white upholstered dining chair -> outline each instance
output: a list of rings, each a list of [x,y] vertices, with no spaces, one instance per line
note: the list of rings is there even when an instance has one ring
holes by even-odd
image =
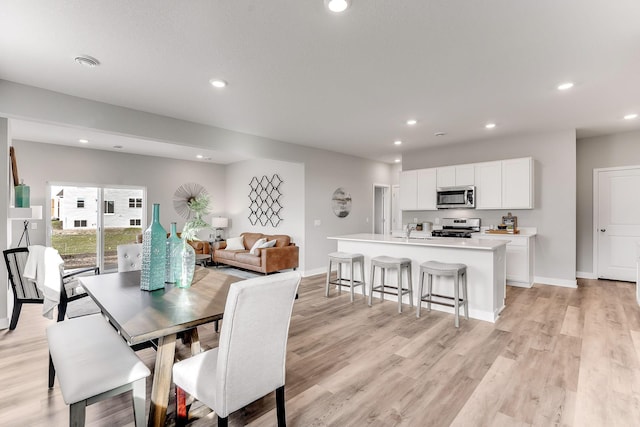
[[[218,426],[226,426],[230,414],[275,390],[278,427],[286,426],[284,393],[285,377],[286,347],[291,314],[296,293],[301,279],[299,272],[288,272],[250,279],[232,284],[225,305],[224,318],[219,340],[219,347],[209,350],[177,363],[173,366],[173,379],[176,386],[177,408],[177,423],[183,423],[188,419],[184,391],[215,411],[218,417]]]
[[[142,264],[142,244],[136,243],[134,244],[123,244],[117,246],[117,252],[118,272],[137,271],[141,270]]]

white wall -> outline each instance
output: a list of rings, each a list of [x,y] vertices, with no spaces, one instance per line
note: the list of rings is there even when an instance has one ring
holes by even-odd
[[[593,169],[600,168],[640,165],[640,131],[580,139],[577,142],[577,270],[586,276],[593,275]]]
[[[535,208],[528,210],[510,210],[514,215],[518,216],[518,225],[522,227],[538,227],[535,252],[535,275],[540,282],[548,280],[567,285],[575,281],[576,273],[576,145],[575,130],[516,136],[477,141],[449,146],[441,146],[403,154],[403,169],[407,170],[532,156],[534,160]],[[506,210],[443,210],[438,211],[408,212],[403,214],[403,222],[413,222],[413,217],[420,221],[435,221],[435,218],[472,216],[481,218],[483,225],[498,224],[502,215],[506,215]]]
[[[0,250],[8,249],[10,240],[11,224],[8,220],[8,209],[9,211],[11,193],[10,188],[13,184],[10,177],[10,170],[8,158],[9,149],[11,141],[10,135],[9,122],[6,118],[0,117],[0,150],[5,153],[7,157],[0,164],[0,176],[3,182],[0,186],[0,199],[3,203],[3,207],[0,211],[0,228]],[[11,291],[8,285],[8,279],[6,265],[3,258],[0,262],[0,329],[8,327],[8,308],[7,301],[13,301],[10,299]]]
[[[147,196],[146,217],[147,225],[151,220],[151,204],[160,202],[160,217],[163,227],[169,231],[171,221],[177,222],[180,231],[186,221],[173,210],[173,194],[179,185],[190,182],[201,184],[211,196],[213,214],[222,214],[226,211],[225,202],[225,166],[209,163],[167,159],[163,158],[71,147],[25,141],[13,141],[19,162],[20,177],[31,187],[31,205],[43,205],[45,210],[50,204],[47,193],[47,183],[82,183],[106,186],[113,185],[132,185],[146,188]],[[46,244],[44,223],[44,219],[37,222],[38,230],[30,230],[30,237],[32,244]],[[16,245],[21,232],[21,223],[14,221],[12,245]],[[203,232],[201,237],[207,238],[212,231]]]
[[[227,214],[230,219],[230,228],[225,231],[225,236],[230,237],[237,236],[243,232],[257,232],[267,234],[283,234],[290,235],[293,242],[301,248],[300,253],[299,267],[301,271],[305,270],[305,202],[305,173],[303,164],[263,159],[239,162],[227,166],[226,174]],[[263,226],[259,221],[253,226],[249,220],[250,188],[249,184],[254,176],[260,180],[264,175],[271,179],[275,173],[283,180],[278,190],[282,194],[279,201],[283,208],[280,212],[281,223],[276,227],[270,224]]]

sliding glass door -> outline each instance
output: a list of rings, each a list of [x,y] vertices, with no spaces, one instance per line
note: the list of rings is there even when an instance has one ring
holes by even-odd
[[[58,250],[65,263],[65,269],[98,266],[104,272],[117,270],[117,245],[122,244],[134,243],[144,224],[143,212],[144,196],[144,188],[120,187],[102,187],[74,185],[50,185],[51,211],[50,241],[52,246]]]

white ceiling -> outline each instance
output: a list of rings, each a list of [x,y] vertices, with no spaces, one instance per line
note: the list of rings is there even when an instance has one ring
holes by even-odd
[[[184,3],[173,0],[73,0],[8,0],[0,3],[0,78],[113,104],[256,135],[391,162],[404,151],[436,145],[533,132],[576,129],[581,137],[640,129],[640,120],[624,121],[622,116],[640,111],[640,4],[637,0],[400,0],[356,0],[341,16],[326,11],[323,0],[192,0]],[[75,64],[74,58],[83,53],[99,58],[102,66],[92,69]],[[38,126],[27,122],[13,128],[16,138],[39,133]],[[226,79],[230,85],[222,90],[213,89],[208,82],[211,77]],[[575,81],[575,88],[560,93],[555,86],[566,81]],[[77,137],[70,132],[57,138],[75,143]],[[404,122],[409,118],[419,119],[418,125],[409,128]],[[493,131],[483,128],[488,121],[498,123]],[[55,139],[55,128],[48,128],[47,138]],[[391,143],[397,138],[405,142],[398,148]],[[109,138],[109,146],[122,145]],[[448,135],[434,137],[440,130]]]

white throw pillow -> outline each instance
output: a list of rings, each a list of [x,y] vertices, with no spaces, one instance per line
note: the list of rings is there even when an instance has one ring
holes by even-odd
[[[244,249],[243,236],[238,236],[240,237],[228,238],[226,241],[226,246],[225,250],[242,250]]]
[[[260,246],[260,248],[270,248],[275,246],[277,242],[277,240],[270,240],[272,241],[267,241]]]
[[[260,252],[259,250],[266,241],[266,238],[259,238],[254,244],[250,250],[250,254],[257,256],[261,253]]]

